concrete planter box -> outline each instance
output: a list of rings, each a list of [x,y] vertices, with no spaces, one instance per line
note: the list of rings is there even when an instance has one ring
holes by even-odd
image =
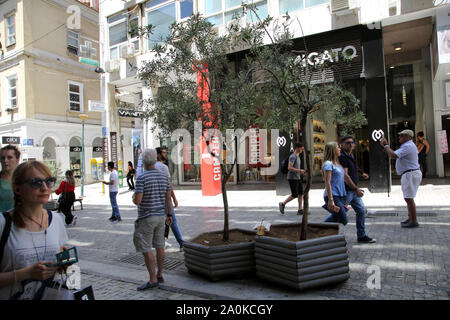
[[[312,227],[323,228],[332,228],[337,229],[337,235],[329,236],[308,240],[295,242],[268,236],[255,236],[256,275],[263,279],[300,290],[344,281],[349,278],[349,263],[347,247],[347,243],[343,234],[340,234],[340,225],[336,223],[319,223],[317,224],[308,224]],[[300,228],[300,224],[271,225],[273,227]]]
[[[255,258],[254,254],[255,240],[249,242],[216,246],[207,246],[187,241],[183,242],[184,250],[185,264],[189,272],[203,275],[211,280],[216,281],[229,276],[238,276],[250,273],[255,273]],[[256,231],[252,231],[239,229],[231,229],[230,231],[237,231],[254,236],[256,235]],[[213,233],[222,234],[223,231],[218,231]]]

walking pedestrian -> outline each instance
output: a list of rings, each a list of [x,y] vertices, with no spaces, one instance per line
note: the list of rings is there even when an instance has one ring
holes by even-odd
[[[72,214],[71,210],[75,200],[75,180],[73,175],[73,171],[67,170],[65,173],[65,177],[66,179],[61,182],[59,186],[55,191],[57,195],[61,194],[62,195],[59,207],[61,211],[65,217],[65,221],[67,226],[75,226],[76,224],[77,216]]]
[[[325,188],[324,193],[325,207],[331,214],[326,218],[325,222],[337,222],[345,225],[349,222],[346,213],[348,209],[345,206],[346,196],[347,194],[345,186],[345,173],[344,169],[339,162],[339,158],[341,151],[337,142],[332,141],[325,144],[325,149],[323,169],[325,180]]]
[[[289,159],[288,170],[287,178],[290,186],[291,194],[284,201],[279,203],[279,209],[282,215],[285,213],[285,205],[296,198],[297,198],[298,202],[298,208],[297,215],[303,215],[303,187],[301,175],[305,175],[307,171],[301,168],[301,160],[300,156],[304,150],[304,146],[300,143],[296,143],[294,148],[294,152],[290,155]]]
[[[58,268],[46,266],[55,262],[55,254],[66,249],[64,245],[68,239],[62,218],[48,210],[43,209],[43,205],[47,203],[53,187],[56,181],[47,166],[37,161],[29,161],[19,165],[15,170],[12,177],[12,186],[14,194],[14,208],[0,215],[0,235],[6,232],[7,238],[5,245],[0,250],[4,252],[0,256],[0,300],[40,300],[45,288],[51,283],[54,275]]]
[[[20,152],[16,146],[8,145],[0,149],[0,160],[2,168],[0,175],[0,213],[12,209],[14,206],[14,194],[12,188],[11,182],[11,178],[15,169],[18,165],[20,160]]]
[[[163,147],[156,148],[157,154],[157,161],[155,165],[155,168],[162,171],[167,177],[171,187],[171,197],[173,202],[172,211],[172,223],[170,226],[173,233],[179,245],[180,251],[184,250],[183,249],[183,244],[184,240],[178,226],[176,217],[175,210],[178,206],[178,201],[177,201],[173,187],[173,185],[170,180],[170,173],[167,165],[164,163],[168,161],[167,153],[167,149]]]
[[[131,161],[128,161],[127,178],[127,183],[129,187],[129,190],[133,190],[135,189],[134,182],[134,176],[136,172]]]
[[[133,240],[136,251],[143,254],[146,266],[149,273],[149,281],[139,287],[138,290],[143,290],[158,287],[160,283],[164,282],[163,271],[165,239],[164,240],[165,223],[172,224],[172,211],[171,188],[166,175],[161,171],[155,168],[157,160],[157,153],[155,149],[145,149],[142,154],[142,159],[145,170],[136,181],[136,187],[133,196],[133,201],[138,207],[138,217],[135,223],[135,228]],[[155,259],[152,250],[155,247],[157,271],[156,272]]]
[[[427,163],[426,159],[430,149],[430,146],[427,140],[424,136],[424,132],[420,131],[417,135],[416,142],[416,146],[418,150],[418,159],[419,163],[422,173],[422,178],[426,178],[427,168]]]
[[[114,167],[114,162],[108,162],[107,167],[108,165],[108,169],[110,172],[110,177],[109,182],[105,181],[101,181],[105,184],[109,185],[109,193],[110,201],[112,209],[112,216],[108,219],[112,222],[120,222],[121,218],[118,205],[117,202],[117,195],[119,191],[119,183],[118,174]]]
[[[344,169],[345,178],[344,179],[346,191],[346,196],[345,205],[351,205],[356,214],[356,219],[357,239],[359,243],[375,243],[376,240],[366,235],[365,228],[365,220],[366,208],[362,200],[365,192],[357,186],[359,179],[359,174],[361,174],[363,178],[367,180],[369,176],[358,168],[353,154],[352,153],[355,148],[355,143],[352,136],[345,136],[341,141],[341,150],[339,158],[339,162]]]
[[[395,151],[391,149],[386,139],[382,138],[380,142],[386,152],[391,159],[396,159],[396,164],[395,164],[397,173],[401,175],[401,185],[404,199],[407,205],[408,211],[408,219],[400,223],[402,228],[415,228],[419,226],[416,213],[416,207],[414,199],[416,195],[422,179],[422,174],[420,170],[420,166],[418,160],[418,151],[416,146],[413,142],[414,134],[412,130],[407,129],[399,132],[399,141],[401,145],[399,149]]]

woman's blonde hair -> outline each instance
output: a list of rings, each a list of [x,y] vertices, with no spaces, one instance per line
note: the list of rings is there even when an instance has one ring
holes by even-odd
[[[338,165],[339,165],[339,161],[337,152],[336,150],[338,146],[338,143],[334,141],[330,141],[332,142],[328,142],[325,146],[324,159],[323,164],[327,161],[331,161],[333,164]]]
[[[51,177],[52,176],[51,172],[47,166],[41,162],[37,161],[29,161],[21,164],[17,166],[13,173],[12,178],[12,188],[14,195],[14,214],[12,218],[14,222],[17,226],[21,228],[25,227],[25,223],[23,218],[21,215],[21,209],[23,206],[23,202],[19,195],[15,193],[15,187],[21,185],[25,183],[25,179],[28,172],[31,168],[34,168],[42,173],[47,177]]]

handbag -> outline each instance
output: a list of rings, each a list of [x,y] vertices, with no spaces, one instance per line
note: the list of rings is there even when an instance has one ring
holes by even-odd
[[[67,273],[65,281],[63,278],[63,274],[61,274],[61,279],[56,281],[52,281],[52,283],[44,289],[41,300],[95,300],[94,294],[92,286],[88,286],[78,290],[76,288],[80,286],[79,275],[80,277],[79,267],[73,265],[74,272],[68,272],[72,274],[67,277]],[[74,281],[69,278],[79,278]],[[70,266],[69,268],[66,270],[70,270]]]

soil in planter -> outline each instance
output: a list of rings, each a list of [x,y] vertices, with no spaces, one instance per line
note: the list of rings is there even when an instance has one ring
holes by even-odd
[[[190,242],[207,246],[217,246],[242,243],[253,241],[255,236],[254,234],[249,234],[243,233],[237,230],[230,230],[229,235],[229,241],[223,241],[223,232],[217,232],[205,233],[198,236],[190,241]]]
[[[265,236],[273,237],[275,238],[282,239],[295,242],[300,241],[300,235],[301,231],[300,226],[271,226],[270,231],[265,233]],[[310,240],[312,239],[319,238],[336,235],[338,234],[338,229],[330,228],[323,228],[307,226],[307,235],[306,240]]]

